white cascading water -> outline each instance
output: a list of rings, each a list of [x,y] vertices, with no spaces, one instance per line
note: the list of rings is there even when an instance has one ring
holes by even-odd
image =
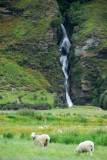
[[[68,55],[70,50],[71,44],[69,40],[64,26],[62,25],[64,24],[61,24],[62,32],[63,32],[63,36],[62,40],[60,44],[60,50],[62,54],[62,56],[60,58],[60,62],[62,65],[62,70],[66,79],[65,84],[66,94],[66,98],[68,106],[71,107],[73,106],[73,104],[70,98],[68,91],[68,75],[67,71],[68,69],[68,62],[67,55]]]

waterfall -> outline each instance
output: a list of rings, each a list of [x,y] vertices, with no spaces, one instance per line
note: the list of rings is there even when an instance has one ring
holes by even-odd
[[[62,56],[60,58],[60,62],[62,65],[62,70],[66,79],[65,83],[66,97],[67,103],[70,108],[71,106],[72,108],[73,104],[70,98],[68,90],[68,72],[67,74],[68,68],[68,60],[67,55],[68,55],[70,50],[71,44],[69,40],[64,26],[62,25],[64,24],[61,24],[62,32],[63,32],[63,36],[62,40],[60,44],[60,51],[62,54]]]
[[[65,56],[61,56],[60,58],[60,62],[62,65],[62,70],[67,80],[68,78],[67,70],[68,68],[68,62],[66,54]]]
[[[69,40],[65,29],[63,25],[61,23],[62,33],[63,31],[63,36],[62,40],[60,44],[60,51],[64,54],[66,55],[69,54],[70,49],[71,45],[70,41]]]

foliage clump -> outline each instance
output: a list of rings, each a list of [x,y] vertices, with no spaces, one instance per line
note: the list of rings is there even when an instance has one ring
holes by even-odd
[[[20,136],[20,139],[25,139],[25,134],[22,132]]]
[[[105,90],[104,93],[101,94],[100,99],[100,105],[103,109],[107,110],[107,90]]]
[[[8,132],[3,133],[3,137],[5,138],[9,138],[10,139],[14,138],[14,133],[10,131]]]
[[[57,18],[53,19],[50,23],[50,24],[54,29],[55,27],[59,28],[59,27],[62,22],[61,18]]]
[[[57,143],[73,144],[77,144],[81,142],[81,141],[85,141],[86,139],[90,139],[96,144],[94,145],[98,145],[107,146],[107,132],[100,129],[97,130],[92,132],[86,133],[80,133],[77,131],[69,132],[59,135],[50,134],[51,140],[51,144],[52,142]]]
[[[52,108],[52,106],[50,104],[46,103],[41,103],[33,104],[23,103],[19,104],[15,103],[12,104],[11,102],[11,104],[6,107],[7,108],[3,108],[1,109],[14,110],[25,109],[23,108],[28,109],[41,110],[47,110]]]

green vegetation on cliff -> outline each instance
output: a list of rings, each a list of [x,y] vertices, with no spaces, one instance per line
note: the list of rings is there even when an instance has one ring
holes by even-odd
[[[107,89],[107,58],[106,54],[107,48],[107,39],[106,41],[107,29],[106,25],[107,23],[106,17],[107,11],[107,2],[106,0],[100,1],[102,0],[96,0],[92,1],[88,1],[83,3],[82,1],[74,2],[73,1],[66,13],[69,23],[73,29],[72,35],[71,37],[72,45],[72,49],[74,52],[75,56],[79,56],[77,63],[73,65],[71,65],[71,73],[73,84],[72,86],[71,84],[71,95],[73,96],[74,100],[75,103],[84,104],[84,103],[91,104],[96,106],[100,106],[104,108],[103,103],[101,104],[100,102],[101,96]],[[71,52],[70,55],[71,53],[69,61],[76,61],[77,57],[73,57]],[[106,104],[105,99],[104,97],[104,104]],[[77,93],[80,92],[81,94]]]
[[[98,50],[100,50],[105,47],[107,46],[106,36],[107,34],[106,20],[107,8],[107,1],[105,0],[93,0],[95,1],[90,1],[84,4],[79,3],[79,1],[77,2],[73,2],[70,7],[68,14],[69,22],[70,20],[71,25],[74,25],[73,36],[77,37],[76,38],[76,41],[72,43],[74,45],[81,44],[84,39],[85,38],[93,36],[99,37],[101,39],[101,43],[99,47],[98,46]],[[76,44],[74,43],[76,42]]]
[[[0,104],[6,104],[9,102],[13,102],[17,101],[19,104],[19,96],[23,96],[22,101],[24,103],[49,103],[53,105],[54,102],[53,98],[57,92],[61,93],[62,88],[57,86],[63,84],[63,79],[61,69],[59,62],[59,57],[60,55],[59,50],[56,44],[57,40],[57,34],[55,30],[51,27],[51,23],[59,14],[58,6],[55,0],[48,0],[44,1],[40,0],[25,0],[27,1],[21,0],[17,1],[13,0],[4,0],[0,2],[0,38],[1,36],[0,43],[0,83],[1,97],[5,97],[0,100]],[[12,91],[12,88],[15,89],[17,90]],[[45,92],[45,96],[41,93]],[[15,92],[15,93],[10,94],[11,92]]]
[[[5,56],[0,56],[0,92],[1,90],[0,97],[0,104],[2,105],[6,105],[9,103],[14,103],[12,102],[21,103],[33,103],[31,104],[38,103],[48,103],[52,105],[52,107],[54,102],[53,100],[54,94],[48,93],[47,91],[51,86],[49,83],[42,74],[38,71],[37,70],[33,70],[26,66],[24,67],[19,66],[16,62],[9,59],[6,59]],[[21,101],[20,99],[21,96]]]

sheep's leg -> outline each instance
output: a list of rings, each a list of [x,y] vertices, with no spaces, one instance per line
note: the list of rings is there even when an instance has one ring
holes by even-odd
[[[90,155],[92,156],[92,151],[90,151]]]
[[[47,147],[49,143],[49,140],[47,140]]]
[[[45,148],[47,146],[45,142],[44,145]]]
[[[41,147],[44,147],[43,143],[42,145],[41,143]]]
[[[44,144],[44,148],[45,147],[47,146],[49,142],[48,143],[48,139],[47,138]]]
[[[44,144],[40,142],[39,146],[42,147],[44,147]]]

